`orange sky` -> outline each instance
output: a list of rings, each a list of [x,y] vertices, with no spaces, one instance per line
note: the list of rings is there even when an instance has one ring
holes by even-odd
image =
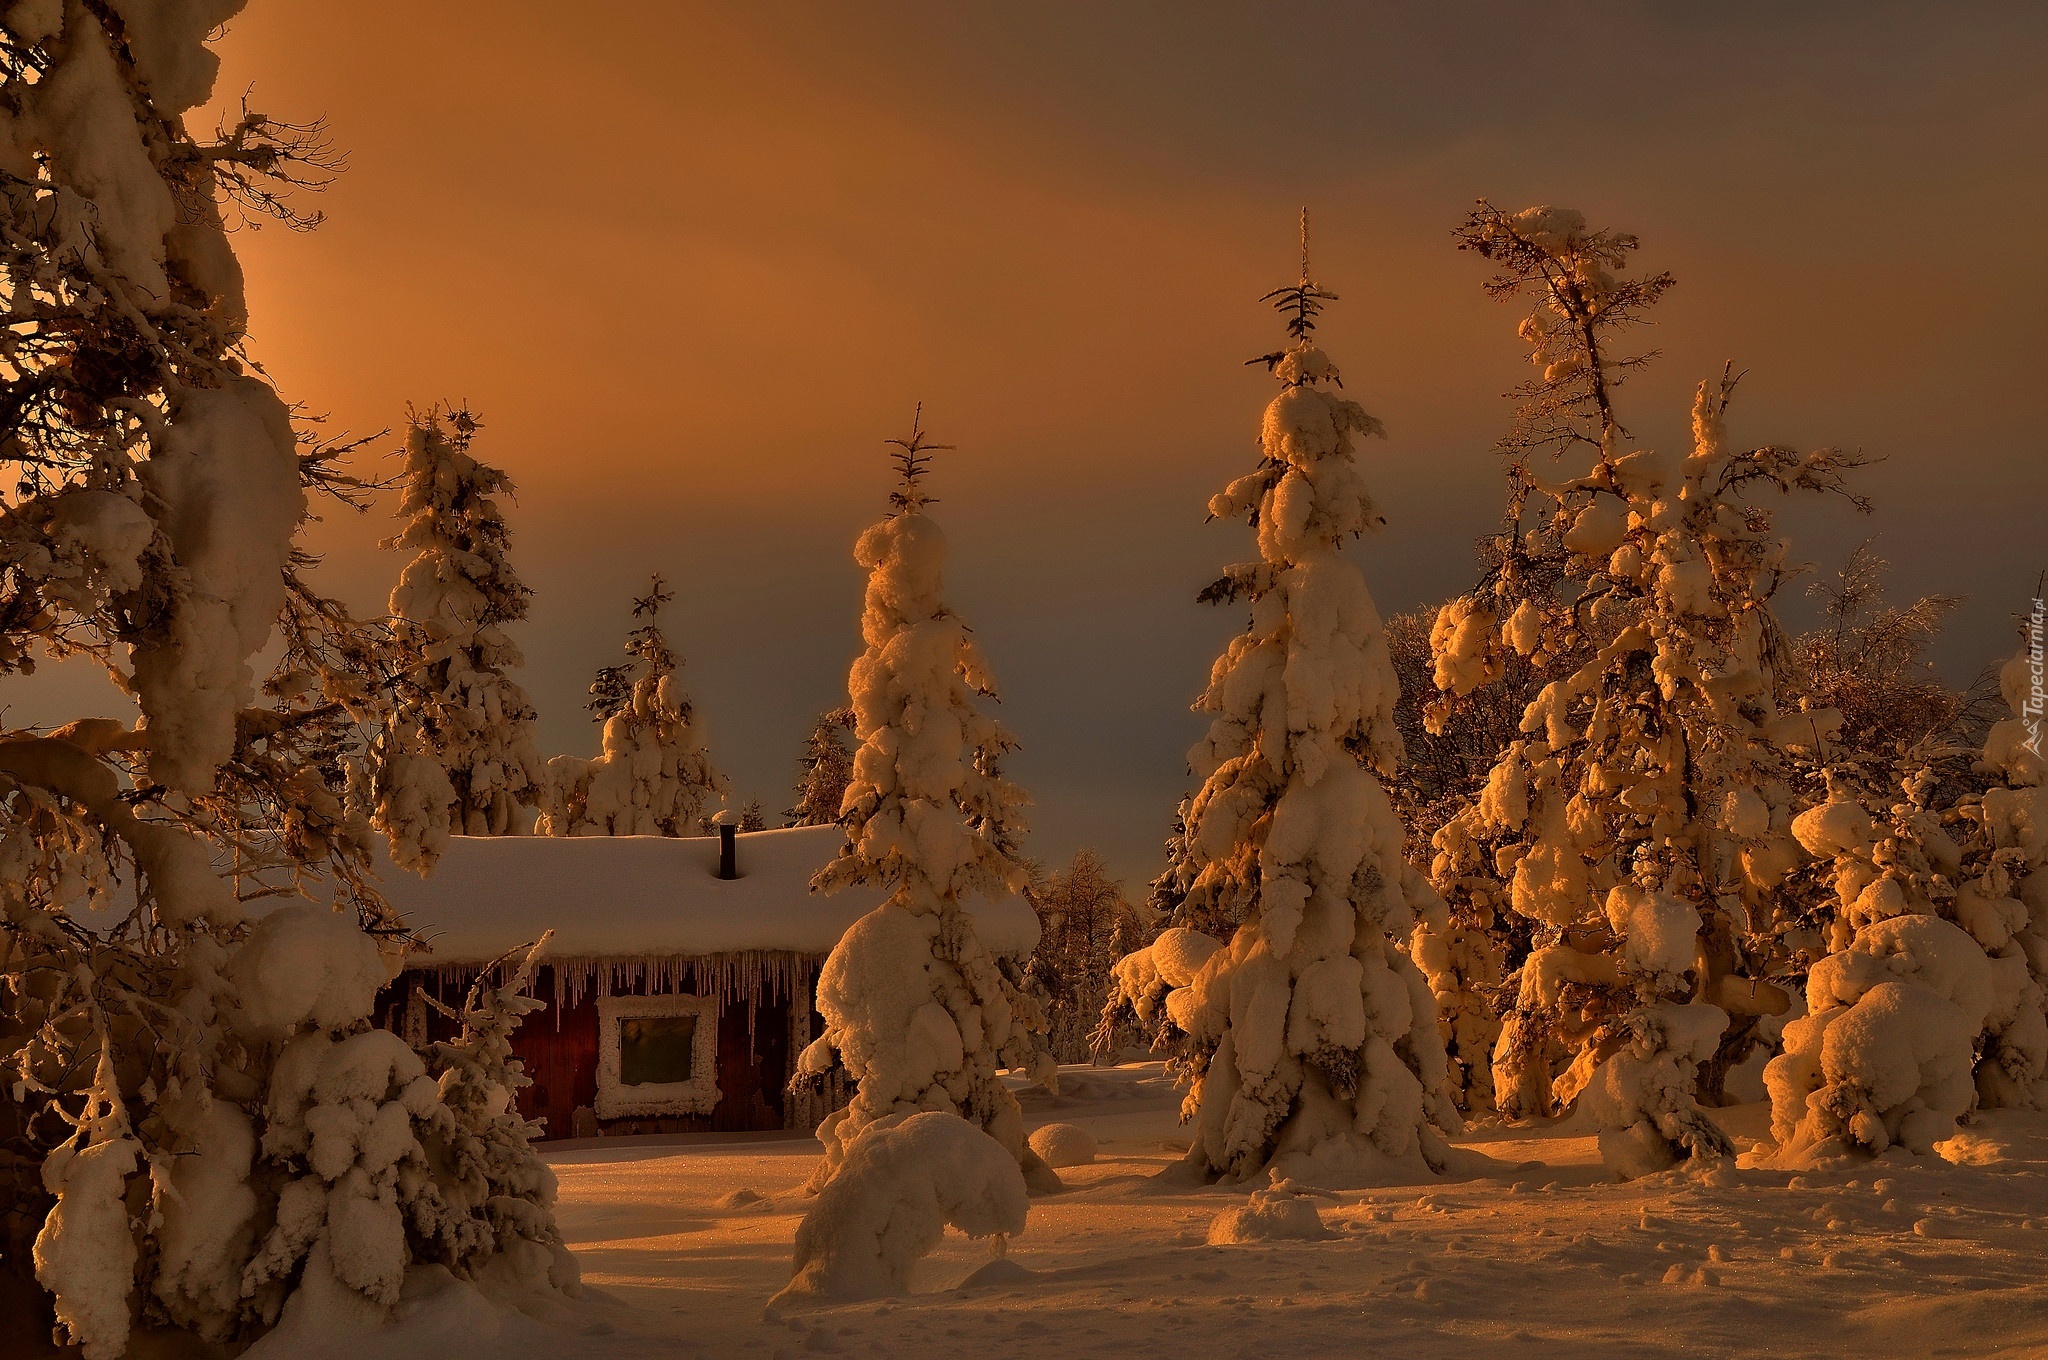
[[[1499,393],[1526,373],[1511,311],[1482,298],[1480,265],[1448,244],[1470,199],[1567,203],[1643,236],[1642,262],[1679,275],[1651,340],[1666,357],[1624,394],[1632,427],[1655,442],[1681,438],[1690,386],[1730,357],[1751,371],[1732,417],[1738,439],[1858,446],[1889,460],[1865,479],[1881,510],[1872,522],[1817,505],[1787,515],[1798,556],[1827,565],[1875,530],[1901,590],[1967,593],[1947,646],[1959,678],[2001,650],[2046,558],[2040,394],[2048,297],[2048,24],[2039,5],[1764,5],[839,5],[256,0],[223,41],[223,90],[287,120],[324,114],[351,161],[315,234],[244,233],[257,353],[289,397],[359,434],[400,424],[406,404],[465,398],[486,421],[476,452],[517,479],[515,561],[539,595],[522,640],[549,750],[596,749],[578,704],[593,669],[615,658],[629,592],[652,569],[681,583],[672,632],[722,768],[779,810],[809,715],[839,694],[858,637],[853,535],[885,506],[884,447],[920,399],[947,455],[933,480],[955,547],[952,594],[997,665],[1044,859],[1095,842],[1133,878],[1152,872],[1197,725],[1184,711],[1236,616],[1195,607],[1193,591],[1250,548],[1242,526],[1202,526],[1206,496],[1247,464],[1270,379],[1241,363],[1277,341],[1258,294],[1293,277],[1297,206],[1313,207],[1318,278],[1341,295],[1322,333],[1352,392],[1391,430],[1368,458],[1391,531],[1357,551],[1385,612],[1458,592],[1500,501],[1491,444],[1508,417]],[[399,565],[372,546],[390,525],[335,512],[317,533],[331,588],[372,609]],[[38,719],[63,675],[15,688],[11,721]]]

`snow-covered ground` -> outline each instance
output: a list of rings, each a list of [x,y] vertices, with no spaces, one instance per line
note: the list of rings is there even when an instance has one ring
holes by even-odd
[[[540,1322],[498,1310],[464,1287],[429,1296],[377,1342],[337,1341],[334,1355],[354,1359],[522,1354],[636,1357],[843,1355],[1001,1357],[1472,1356],[1501,1357],[1959,1356],[2048,1355],[2048,1115],[1991,1112],[1927,1162],[1897,1154],[1841,1172],[1731,1171],[1712,1181],[1673,1172],[1619,1185],[1603,1170],[1592,1137],[1566,1127],[1537,1131],[1479,1127],[1459,1140],[1455,1174],[1437,1183],[1314,1196],[1327,1236],[1250,1245],[1208,1245],[1211,1222],[1248,1198],[1245,1188],[1192,1187],[1155,1180],[1186,1144],[1175,1118],[1180,1099],[1155,1063],[1064,1070],[1062,1097],[1025,1096],[1030,1123],[1073,1122],[1098,1140],[1094,1164],[1063,1169],[1069,1192],[1034,1201],[1028,1227],[992,1271],[989,1245],[953,1234],[917,1267],[911,1297],[764,1316],[764,1304],[789,1278],[793,1235],[807,1203],[799,1189],[820,1151],[810,1139],[586,1146],[551,1153],[562,1186],[561,1223],[580,1259],[590,1296]],[[1768,1108],[1757,1104],[1716,1113],[1741,1148],[1767,1133]],[[962,1287],[979,1270],[999,1282]]]

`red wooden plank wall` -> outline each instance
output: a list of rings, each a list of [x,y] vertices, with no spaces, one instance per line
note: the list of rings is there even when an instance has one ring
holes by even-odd
[[[575,1111],[595,1106],[599,1011],[594,994],[556,1015],[553,1005],[527,1015],[512,1043],[532,1084],[518,1094],[518,1107],[523,1117],[545,1120],[544,1139],[608,1134],[770,1130],[784,1128],[785,1088],[791,1069],[788,1001],[756,1002],[750,1042],[746,1001],[729,999],[720,1008],[717,1045],[720,1101],[709,1116],[629,1118],[598,1122],[588,1114],[579,1130]],[[379,1008],[380,1024],[402,1030],[408,989],[416,984],[457,1010],[469,983],[441,983],[429,974],[406,973],[388,989]],[[428,1038],[452,1039],[459,1026],[428,1008]],[[547,1000],[555,996],[553,969],[543,964],[532,993]]]

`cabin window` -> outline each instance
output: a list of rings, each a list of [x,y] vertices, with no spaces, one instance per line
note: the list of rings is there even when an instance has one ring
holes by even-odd
[[[709,1114],[720,1099],[716,1073],[717,998],[691,995],[607,997],[599,999],[599,1054],[595,1114],[603,1119],[643,1116],[689,1116]]]
[[[620,1020],[621,1064],[621,1084],[627,1086],[657,1085],[687,1082],[692,1078],[694,1037],[698,1021],[695,1015],[655,1017],[627,1017]]]

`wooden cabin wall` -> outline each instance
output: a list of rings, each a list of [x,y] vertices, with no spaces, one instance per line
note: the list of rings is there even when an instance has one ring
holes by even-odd
[[[755,1001],[751,1044],[748,1033],[748,1003],[730,998],[720,1006],[717,1040],[717,1066],[720,1100],[709,1115],[596,1119],[594,1112],[599,1045],[598,1010],[594,992],[556,1013],[557,990],[552,965],[541,965],[532,991],[549,1006],[528,1015],[513,1036],[513,1047],[531,1083],[516,1095],[522,1117],[544,1121],[543,1139],[658,1133],[736,1132],[784,1129],[792,1112],[786,1087],[793,1063],[790,999]],[[431,1006],[413,1003],[411,993],[418,988],[458,1011],[474,974],[449,979],[424,971],[408,971],[386,989],[378,1008],[378,1023],[417,1042],[453,1039],[460,1026]],[[815,969],[798,1003],[808,1012],[808,1034],[820,1032],[823,1020],[814,1010]],[[613,995],[649,995],[644,983],[629,989],[614,989]],[[814,1113],[808,1106],[797,1112],[807,1119]]]

